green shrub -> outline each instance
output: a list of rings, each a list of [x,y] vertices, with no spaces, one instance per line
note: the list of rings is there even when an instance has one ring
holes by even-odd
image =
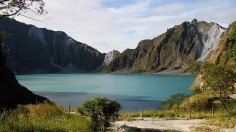
[[[189,97],[190,98],[185,99],[181,105],[181,107],[186,108],[190,108],[198,110],[206,110],[212,108],[212,102],[208,100],[210,100],[211,97],[212,99],[212,95],[202,94],[195,94]]]
[[[110,119],[114,119],[118,117],[119,113],[118,115],[119,110],[123,107],[117,102],[112,100],[110,100],[104,97],[96,97],[96,98],[85,101],[81,106],[81,109],[84,114],[85,112],[85,115],[89,116],[93,121],[97,123],[101,122],[107,124]]]
[[[162,102],[163,106],[162,105],[163,109],[165,109],[178,108],[179,106],[185,98],[186,98],[190,95],[179,93],[177,94],[171,95],[167,100]]]
[[[197,75],[200,71],[202,64],[202,62],[198,61],[190,61],[188,64],[190,73],[194,75]]]

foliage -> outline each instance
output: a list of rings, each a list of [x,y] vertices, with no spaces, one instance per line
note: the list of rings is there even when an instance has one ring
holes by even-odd
[[[185,98],[186,98],[190,95],[179,93],[177,94],[171,95],[167,100],[162,102],[163,106],[162,105],[163,109],[166,109],[177,108]]]
[[[218,126],[225,128],[232,128],[236,126],[236,117],[231,115],[228,117],[219,117],[208,120],[205,124],[207,125],[211,125]]]
[[[91,99],[84,102],[81,107],[81,110],[94,121],[97,122],[104,122],[105,124],[107,123],[109,119],[113,119],[118,117],[118,113],[122,106],[118,103],[116,101],[110,100],[104,97],[97,97],[92,99]]]
[[[156,117],[161,118],[165,118],[172,119],[177,117],[184,118],[189,118],[190,109],[182,108],[177,108],[179,109],[162,110],[144,110],[143,113],[143,117],[149,117],[154,118]],[[210,118],[212,117],[211,112],[210,110],[206,110],[204,109],[198,110],[192,109],[191,112],[191,118],[194,119]],[[124,120],[132,120],[132,118],[142,117],[141,116],[142,111],[139,111],[135,112],[127,112],[121,113],[121,118]],[[218,111],[214,114],[217,115],[218,115],[223,112],[221,111]]]
[[[212,101],[209,100],[214,96],[205,94],[197,93],[199,94],[194,94],[188,98],[183,101],[181,105],[181,107],[185,108],[189,108],[197,110],[206,110],[212,108]]]
[[[228,95],[228,91],[230,86],[232,86],[235,81],[236,83],[236,73],[233,72],[232,67],[228,66],[217,65],[205,62],[203,68],[203,78],[206,82],[208,87],[209,87],[214,90],[219,91],[220,96],[221,95]],[[221,93],[222,91],[222,94]]]
[[[36,105],[19,105],[18,108],[8,112],[8,115],[0,121],[0,131],[8,132],[15,131],[79,131],[77,130],[89,132],[93,130],[93,123],[89,120],[79,115],[70,115],[63,112],[61,108],[55,105],[47,104],[38,104]]]
[[[188,63],[189,69],[189,71],[192,73],[190,74],[195,74],[199,73],[201,68],[202,62],[198,61],[192,61]]]
[[[230,27],[230,31],[228,37],[228,39],[226,43],[227,45],[226,44],[227,48],[226,50],[223,54],[225,59],[228,60],[232,60],[236,62],[236,22],[235,22],[231,24]]]
[[[159,117],[161,118],[165,116],[165,111],[163,110],[142,110],[144,111],[129,112],[127,112],[121,113],[121,118],[125,120],[130,120],[135,117],[141,117],[141,115],[144,117]]]
[[[41,14],[45,12],[44,7],[45,4],[43,0],[1,0],[0,3],[0,18],[13,16],[18,15],[19,15],[26,12],[26,11],[30,11],[36,14]]]
[[[230,25],[230,30],[231,28],[229,35],[230,40],[231,39],[235,39],[236,37],[236,22],[234,22]]]
[[[236,73],[234,73],[233,69],[235,68],[227,65],[225,65],[225,66],[213,64],[207,62],[205,63],[204,63],[202,71],[203,78],[207,85],[205,86],[210,88],[214,91],[217,92],[220,100],[224,108],[229,112],[230,112],[227,108],[225,104],[227,98],[230,92],[229,93],[229,88],[232,87],[233,83],[235,83],[236,81]]]
[[[235,38],[231,39],[227,39],[229,40],[225,43],[227,43],[227,48],[223,54],[224,59],[228,60],[232,60],[236,62],[236,35]]]

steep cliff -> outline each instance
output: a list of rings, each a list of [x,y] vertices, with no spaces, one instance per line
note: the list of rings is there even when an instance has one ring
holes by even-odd
[[[102,65],[105,55],[101,53],[95,49],[85,44],[76,41],[63,32],[59,31],[53,31],[41,28],[38,28],[32,25],[28,25],[9,19],[4,19],[0,21],[0,30],[6,31],[9,35],[5,42],[9,49],[9,51],[5,53],[7,60],[7,65],[16,73],[69,73],[88,72],[92,72]]]
[[[192,61],[204,61],[211,52],[217,48],[217,44],[222,34],[224,33],[225,29],[218,24],[213,22],[209,23],[202,21],[198,22],[195,18],[192,22],[185,22],[179,25],[174,26],[174,27],[167,30],[167,32],[151,40],[143,40],[139,42],[137,48],[133,49],[127,49],[117,57],[112,60],[107,66],[102,69],[102,72],[134,73],[147,72],[159,72],[165,70],[172,70],[183,69],[182,72],[185,72],[188,68],[188,63]]]
[[[230,65],[234,67],[234,71],[236,72],[236,22],[233,22],[226,31],[225,33],[221,38],[218,44],[218,46],[217,48],[206,61],[207,61],[214,64],[218,65],[222,65],[227,66],[225,65]],[[203,82],[202,76],[203,75],[199,74],[196,79],[194,83],[191,87],[192,90],[196,90],[200,88],[200,83]]]

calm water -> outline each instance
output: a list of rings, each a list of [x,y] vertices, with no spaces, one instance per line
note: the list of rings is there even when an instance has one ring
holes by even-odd
[[[161,101],[166,100],[170,95],[178,93],[191,93],[188,89],[192,84],[195,78],[194,76],[183,76],[161,75],[125,74],[37,74],[35,75],[17,75],[18,81],[32,91],[38,94],[46,97],[60,105],[67,106],[70,104],[73,106],[78,106],[88,99],[96,97],[101,96],[116,100],[123,105],[123,111],[132,111],[144,109],[157,109],[161,107]]]

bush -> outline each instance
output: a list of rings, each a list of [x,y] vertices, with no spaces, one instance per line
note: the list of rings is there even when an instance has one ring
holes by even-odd
[[[197,61],[192,61],[188,63],[190,73],[196,75],[199,73],[202,65],[202,62],[199,61],[195,62]]]
[[[187,108],[191,108],[190,107],[197,110],[202,110],[212,108],[212,101],[210,101],[210,97],[211,98],[214,96],[203,94],[195,94],[189,97],[190,98],[185,99],[181,105],[181,107]]]
[[[97,97],[93,99],[91,99],[86,101],[82,104],[81,109],[85,115],[89,116],[95,123],[99,123],[101,122],[107,124],[110,119],[113,119],[118,117],[118,113],[122,106],[118,103],[116,101],[110,100],[104,97]]]
[[[162,102],[163,106],[162,105],[163,109],[165,109],[178,108],[182,101],[190,95],[179,93],[177,94],[171,95],[167,100]]]

